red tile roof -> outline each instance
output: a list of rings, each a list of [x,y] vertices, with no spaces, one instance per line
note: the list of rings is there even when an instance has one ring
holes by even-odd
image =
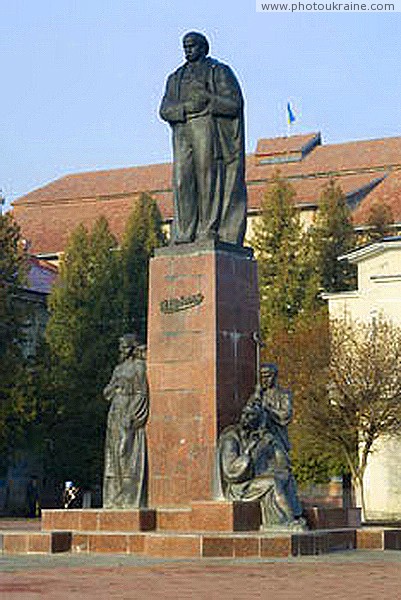
[[[286,137],[281,137],[266,139],[260,139],[257,144],[255,155],[260,156],[278,155],[301,152],[310,145],[314,143],[320,143],[320,133],[310,133],[312,134],[301,135],[297,135]]]
[[[355,210],[353,214],[353,220],[356,225],[362,225],[367,223],[372,207],[378,204],[387,204],[391,210],[394,223],[401,224],[401,170],[393,172],[378,185]]]
[[[321,177],[315,178],[311,178],[288,180],[295,190],[296,194],[295,202],[301,207],[303,205],[308,206],[312,205],[317,207],[319,196],[323,187],[330,182],[331,177]],[[349,174],[335,178],[341,186],[343,193],[349,196],[357,193],[366,187],[373,184],[376,181],[377,173],[373,177],[371,173]],[[264,181],[256,184],[248,185],[248,209],[255,211],[259,209],[266,190],[270,186],[269,182]]]
[[[344,174],[351,171],[378,172],[388,171],[391,166],[401,166],[401,137],[375,140],[359,141],[336,144],[317,146],[300,161],[279,165],[281,172],[284,177],[300,176],[298,177],[313,176],[320,173],[327,175]],[[248,162],[247,180],[264,179],[277,169],[278,165],[260,165],[258,157],[250,154]]]
[[[19,198],[17,203],[37,203],[44,204],[50,202],[66,200],[73,198],[82,198],[105,197],[130,194],[148,190],[164,190],[171,187],[172,165],[167,163],[152,165],[106,170],[79,173],[67,175],[29,193]]]
[[[320,137],[314,134],[259,140],[256,153],[247,156],[246,176],[249,195],[249,210],[258,211],[266,188],[278,168],[282,177],[288,179],[297,191],[296,203],[302,205],[317,205],[321,187],[334,176],[346,194],[354,194],[387,175],[383,182],[367,195],[354,215],[360,215],[360,223],[366,218],[366,211],[370,201],[381,201],[383,190],[394,206],[400,204],[394,213],[401,215],[401,200],[399,192],[399,170],[401,166],[401,137],[348,142],[339,144],[319,145]],[[173,215],[172,194],[172,164],[165,163],[153,165],[80,173],[65,176],[21,197],[14,203],[14,214],[21,226],[23,234],[31,243],[31,250],[36,253],[57,252],[64,248],[68,235],[81,222],[89,226],[101,213],[108,218],[112,230],[118,237],[122,233],[128,212],[136,195],[144,191],[151,193],[157,200],[164,219],[171,219]],[[288,152],[301,153],[295,160],[278,164],[260,164],[267,155],[279,155]],[[305,148],[311,151],[302,153]]]

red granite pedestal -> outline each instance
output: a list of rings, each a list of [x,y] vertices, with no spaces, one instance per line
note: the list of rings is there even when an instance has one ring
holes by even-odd
[[[256,349],[253,334],[259,330],[259,303],[256,262],[250,250],[210,242],[203,245],[190,244],[159,250],[150,265],[148,340],[148,370],[151,404],[151,414],[147,429],[149,456],[149,506],[184,506],[195,501],[210,501],[214,498],[213,486],[216,442],[219,434],[224,427],[237,421],[242,407],[253,390],[255,382]]]

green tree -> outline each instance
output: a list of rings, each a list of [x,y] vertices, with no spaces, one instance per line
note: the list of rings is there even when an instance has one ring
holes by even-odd
[[[26,254],[23,249],[21,240],[19,227],[9,212],[4,215],[0,215],[0,361],[13,343],[21,338],[21,328],[23,324],[24,316],[21,306],[16,300],[20,286],[23,284],[26,271]]]
[[[292,330],[285,337],[287,344],[276,343],[279,364],[285,365],[294,394],[295,417],[290,429],[293,439],[293,454],[295,470],[299,479],[319,481],[330,475],[350,472],[350,468],[338,446],[327,443],[323,436],[316,437],[310,427],[310,406],[324,406],[327,402],[327,372],[329,364],[329,328],[327,307],[315,307],[313,309],[299,314]],[[322,189],[317,216],[314,225],[307,234],[305,242],[309,248],[309,260],[318,288],[332,292],[350,289],[355,285],[355,268],[344,261],[338,261],[338,257],[351,249],[355,243],[355,238],[346,199],[340,188],[333,180]]]
[[[162,219],[159,209],[155,200],[147,194],[143,193],[134,203],[132,210],[128,218],[126,227],[121,246],[121,255],[123,279],[122,288],[125,329],[129,331],[135,330],[144,341],[146,339],[148,298],[148,282],[149,260],[155,248],[162,246],[165,242],[165,237],[162,227]]]
[[[0,457],[0,467],[3,471],[7,465],[7,457],[15,445],[17,439],[30,419],[31,409],[25,395],[17,392],[17,386],[21,386],[25,380],[25,362],[21,351],[24,323],[27,316],[25,305],[19,300],[20,289],[24,282],[26,273],[26,254],[23,249],[18,226],[10,213],[0,215]]]
[[[160,213],[154,200],[143,193],[134,204],[120,248],[112,235],[104,218],[99,218],[90,234],[82,224],[73,232],[61,263],[59,280],[50,297],[50,315],[46,335],[50,350],[51,374],[48,384],[54,391],[55,401],[50,405],[47,416],[50,444],[52,448],[52,472],[59,479],[72,478],[84,485],[99,483],[103,472],[103,452],[107,407],[102,392],[117,361],[118,339],[122,334],[134,331],[146,339],[148,262],[154,248],[164,242]]]
[[[59,478],[74,478],[82,484],[89,485],[99,480],[102,472],[104,430],[107,407],[102,395],[102,391],[117,360],[118,339],[123,330],[121,287],[122,283],[120,259],[116,240],[110,233],[106,219],[100,217],[90,233],[81,225],[73,232],[61,263],[59,281],[52,291],[49,302],[50,316],[45,336],[50,348],[52,365],[51,369],[52,375],[49,384],[53,389],[55,399],[52,416],[49,422],[49,436],[52,448],[54,474]]]
[[[277,174],[263,199],[261,216],[255,226],[252,241],[258,263],[261,310],[261,327],[264,338],[269,338],[279,329],[289,330],[300,313],[312,310],[317,304],[318,279],[306,233],[302,229],[299,212],[294,205],[295,190]]]
[[[316,443],[316,439],[309,436],[308,407],[311,397],[324,402],[327,395],[327,382],[326,375],[329,358],[329,333],[327,309],[319,298],[321,288],[340,289],[348,283],[349,268],[337,262],[338,255],[347,251],[352,245],[353,231],[345,201],[340,189],[332,182],[323,190],[318,216],[312,230],[302,229],[299,212],[295,206],[295,192],[290,185],[276,176],[265,198],[260,221],[255,227],[253,242],[258,263],[260,283],[261,321],[262,334],[266,342],[265,359],[278,363],[282,381],[291,388],[294,394],[294,419],[290,429],[293,445],[294,470],[300,481],[323,481],[332,474],[347,471],[347,465],[338,448]]]
[[[356,269],[346,261],[338,261],[338,257],[348,252],[355,244],[355,238],[349,210],[346,199],[339,185],[332,179],[323,189],[319,201],[319,207],[314,225],[311,231],[311,235],[317,263],[317,270],[320,275],[320,284],[324,291],[329,292],[343,291],[351,289],[355,286]]]
[[[29,448],[37,453],[37,443],[40,437],[35,434],[41,427],[41,422],[47,406],[45,389],[41,385],[42,364],[38,357],[26,357],[24,353],[25,335],[25,326],[30,317],[31,305],[24,299],[24,289],[28,267],[28,259],[21,240],[19,227],[9,212],[0,216],[0,471],[6,471],[7,467],[14,461],[19,450]]]

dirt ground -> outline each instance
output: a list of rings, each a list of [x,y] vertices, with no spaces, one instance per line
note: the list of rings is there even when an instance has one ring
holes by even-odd
[[[74,598],[103,600],[116,599],[124,600],[162,598],[167,600],[198,599],[217,600],[240,599],[293,600],[336,599],[375,600],[386,598],[393,600],[401,599],[401,552],[355,552],[322,557],[264,562],[163,562],[133,564],[125,557],[102,557],[93,560],[64,557],[60,560],[54,557],[22,557],[0,558],[0,600],[62,600]]]

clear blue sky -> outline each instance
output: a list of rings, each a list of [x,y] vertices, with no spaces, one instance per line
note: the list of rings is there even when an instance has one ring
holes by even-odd
[[[358,139],[401,135],[401,13],[298,14],[256,13],[254,0],[204,0],[199,3],[179,0],[2,0],[0,10],[0,60],[2,84],[0,103],[0,185],[9,201],[67,173],[168,161],[171,157],[169,127],[158,119],[157,113],[166,75],[182,62],[181,37],[190,28],[207,33],[211,43],[211,55],[233,66],[242,83],[246,100],[247,128],[247,151],[253,151],[258,138],[286,134],[285,107],[289,99],[298,118],[292,132],[301,133],[320,130],[326,143]]]

